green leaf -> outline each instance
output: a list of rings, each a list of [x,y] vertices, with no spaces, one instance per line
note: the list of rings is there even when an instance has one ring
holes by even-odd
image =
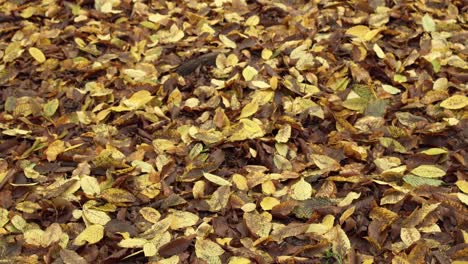
[[[440,180],[427,178],[415,176],[413,175],[405,175],[403,178],[404,181],[410,185],[414,187],[423,186],[421,185],[440,186],[444,182]]]
[[[424,29],[424,31],[429,32],[434,32],[436,29],[436,25],[434,21],[430,15],[426,14],[425,14],[422,19],[422,25]]]
[[[45,117],[49,117],[53,116],[56,112],[59,106],[59,100],[56,98],[52,100],[47,102],[47,103],[43,105],[43,113]]]

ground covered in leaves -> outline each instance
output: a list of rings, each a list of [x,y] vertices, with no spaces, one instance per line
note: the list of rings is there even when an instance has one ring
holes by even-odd
[[[222,0],[208,1],[132,1],[128,0],[34,1],[0,1],[0,262],[5,263],[234,263],[467,263],[468,257],[467,104],[468,56],[467,9],[464,1],[427,0],[271,1]]]

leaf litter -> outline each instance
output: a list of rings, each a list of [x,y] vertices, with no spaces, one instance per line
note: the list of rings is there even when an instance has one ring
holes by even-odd
[[[467,16],[462,1],[223,1],[2,1],[0,5],[0,261],[22,263],[463,263],[468,261],[467,205],[468,201],[466,135],[468,121],[466,27]]]

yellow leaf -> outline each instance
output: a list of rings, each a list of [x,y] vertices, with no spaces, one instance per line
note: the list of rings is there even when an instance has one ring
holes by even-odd
[[[204,171],[203,175],[207,180],[218,185],[223,186],[231,186],[232,184],[228,181],[219,176],[209,173],[205,172]]]
[[[261,206],[263,210],[270,210],[275,206],[281,203],[280,202],[278,199],[277,199],[273,197],[266,197],[261,201],[260,206]]]
[[[289,139],[291,135],[291,126],[288,124],[287,124],[280,129],[275,137],[275,140],[280,143],[284,143],[288,142]]]
[[[240,114],[239,119],[249,117],[255,114],[257,111],[259,107],[257,102],[255,101],[254,101],[245,105]]]
[[[45,151],[46,156],[48,161],[55,161],[58,155],[65,151],[65,145],[63,141],[59,140],[55,140],[55,141],[51,143]]]
[[[461,202],[465,204],[467,207],[468,205],[468,195],[463,193],[457,193],[457,196]]]
[[[143,250],[145,257],[149,257],[154,256],[157,254],[157,249],[154,243],[148,242],[150,243],[145,243],[143,246]]]
[[[258,88],[262,89],[266,89],[271,87],[270,84],[267,83],[263,81],[252,81],[252,83],[251,81],[252,85]]]
[[[230,258],[228,264],[248,264],[252,263],[249,259],[242,257],[241,257],[234,256]]]
[[[316,154],[312,154],[311,156],[316,166],[323,170],[331,171],[335,171],[340,169],[340,167],[339,163],[335,160],[325,155]]]
[[[381,48],[376,42],[373,47],[373,49],[377,56],[382,59],[385,58],[385,54],[383,50]]]
[[[432,148],[425,150],[420,152],[420,153],[428,155],[434,155],[447,154],[448,152],[447,150],[440,148]]]
[[[393,78],[395,82],[402,83],[407,82],[407,77],[404,75],[399,74],[395,74]]]
[[[337,254],[341,256],[345,257],[351,248],[351,243],[345,232],[343,231],[341,227],[337,225],[338,226],[335,226],[329,231],[325,234],[324,235],[325,238],[332,243],[332,251]]]
[[[256,204],[254,203],[248,203],[244,204],[241,208],[244,212],[251,212],[255,210],[256,208]]]
[[[143,217],[145,220],[154,224],[157,223],[161,216],[161,214],[155,208],[149,207],[142,207],[139,212]]]
[[[351,192],[349,193],[348,193],[344,199],[340,201],[338,205],[339,207],[343,207],[347,206],[351,204],[353,200],[357,199],[362,195],[359,193]]]
[[[420,165],[412,170],[411,173],[418,176],[422,177],[431,178],[438,178],[443,177],[446,173],[445,171],[433,165]]]
[[[235,49],[237,47],[236,43],[227,37],[228,36],[223,35],[219,35],[219,38],[224,45],[229,48]]]
[[[291,197],[296,200],[305,200],[310,198],[313,192],[313,189],[311,185],[302,178],[300,180],[291,186]]]
[[[395,204],[397,203],[406,197],[406,194],[398,192],[394,192],[384,196],[380,201],[380,205],[391,204]]]
[[[468,182],[465,180],[458,180],[456,183],[457,186],[462,192],[467,193],[468,193]]]
[[[197,256],[198,257],[203,258],[217,256],[224,254],[224,250],[221,246],[214,242],[208,239],[201,239],[197,239],[197,240],[195,244],[195,252]]]
[[[83,215],[87,221],[88,221],[92,224],[96,224],[104,226],[105,225],[110,221],[111,221],[111,219],[105,212],[93,209],[90,209],[88,208],[83,210]]]
[[[123,72],[126,75],[134,79],[138,80],[143,78],[146,77],[147,73],[145,71],[137,69],[124,69]]]
[[[236,187],[240,190],[244,190],[244,191],[248,190],[247,179],[242,175],[238,174],[234,174],[232,177],[232,179]]]
[[[267,60],[271,58],[273,54],[273,53],[270,49],[264,48],[262,51],[261,55],[262,59]]]
[[[33,47],[32,47],[28,49],[28,51],[30,54],[37,62],[42,63],[46,61],[46,58],[42,51],[40,49]]]
[[[348,29],[346,32],[347,35],[350,35],[358,38],[362,40],[366,40],[365,39],[366,34],[371,30],[366,26],[362,25],[358,25]]]
[[[99,183],[95,177],[93,177],[85,175],[81,177],[80,182],[81,188],[86,195],[93,196],[98,195],[101,193],[101,189],[100,188]]]
[[[341,214],[343,215],[341,215],[339,220],[340,224],[344,223],[354,212],[355,210],[355,206],[352,206],[350,207]]]
[[[32,214],[33,213],[42,208],[39,204],[29,201],[26,201],[18,203],[15,205],[16,210]],[[0,227],[2,227],[2,221],[1,219],[2,213],[0,210]]]
[[[434,32],[436,29],[436,25],[434,21],[430,15],[426,14],[425,14],[422,19],[422,24],[424,31],[429,32]]]
[[[258,73],[258,71],[254,68],[251,66],[247,66],[247,67],[243,69],[242,74],[243,78],[244,76],[245,81],[251,81]]]
[[[260,19],[258,15],[255,15],[251,16],[246,20],[245,25],[248,26],[253,26],[257,25],[260,21]]]
[[[98,242],[103,238],[104,234],[104,227],[100,225],[91,225],[87,227],[75,238],[74,245],[78,246],[82,246],[83,245],[87,242],[90,244],[94,244]]]
[[[454,95],[446,99],[440,103],[440,106],[447,109],[461,109],[467,106],[468,104],[468,98],[464,95]]]
[[[260,214],[256,211],[251,211],[253,212],[248,212],[244,213],[243,217],[246,225],[250,232],[261,238],[262,237],[266,237],[268,236],[270,232],[272,227],[272,223],[271,222],[272,218],[271,214],[267,212],[262,212],[264,213]]]
[[[147,242],[147,240],[146,239],[136,238],[127,238],[129,239],[124,239],[119,242],[118,245],[119,246],[125,248],[142,248]]]
[[[174,230],[189,227],[194,225],[198,222],[199,218],[198,215],[188,212],[181,211],[177,210],[170,210],[170,215],[168,216],[171,220],[170,227]]]
[[[264,136],[265,132],[260,125],[256,122],[252,120],[244,118],[245,119],[240,119],[239,124],[235,126],[239,129],[229,137],[229,141],[241,141],[247,139],[251,139],[258,138]]]
[[[134,195],[127,191],[122,189],[114,188],[109,188],[102,191],[101,197],[107,201],[111,203],[132,203],[136,201],[136,199]]]
[[[409,227],[411,228],[401,228],[401,230],[400,237],[404,244],[408,247],[415,243],[416,242],[421,238],[421,236],[418,230],[414,227]]]
[[[44,116],[49,117],[53,116],[57,110],[59,105],[59,100],[56,98],[52,100],[43,105],[43,110]]]
[[[383,90],[391,94],[397,94],[401,92],[401,90],[400,90],[395,87],[390,85],[384,85],[386,84],[382,85]]]
[[[29,245],[37,247],[41,246],[44,233],[44,231],[40,229],[30,229],[24,232],[24,240],[27,245]]]
[[[147,103],[152,100],[154,96],[153,95],[152,97],[150,92],[146,90],[140,90],[132,95],[129,99],[123,100],[123,104],[128,107],[132,110],[135,110],[143,106]]]

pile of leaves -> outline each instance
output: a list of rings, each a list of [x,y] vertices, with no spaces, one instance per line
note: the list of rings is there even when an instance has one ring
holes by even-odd
[[[195,0],[155,1],[126,0],[30,1],[0,1],[0,261],[17,263],[339,263],[464,263],[468,260],[468,183],[467,179],[468,87],[468,13],[463,1],[420,0],[416,1],[358,0],[340,1]]]

